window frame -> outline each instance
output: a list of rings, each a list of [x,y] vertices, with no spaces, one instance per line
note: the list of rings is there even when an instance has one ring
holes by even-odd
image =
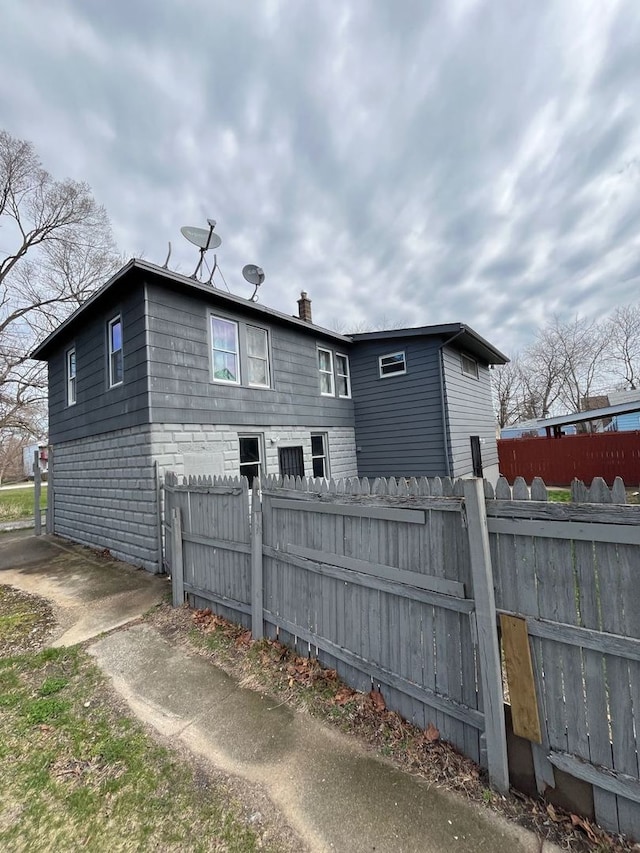
[[[108,365],[109,389],[122,385],[124,381],[124,352],[123,329],[122,316],[120,312],[109,320],[107,324]],[[120,354],[122,379],[114,381],[114,357]],[[113,348],[113,329],[118,323],[120,326],[120,347],[117,349]]]
[[[238,466],[241,477],[247,475],[243,473],[243,466],[252,466],[257,464],[258,468],[258,475],[261,479],[264,472],[265,459],[264,442],[264,437],[262,433],[238,433]],[[258,462],[247,462],[243,463],[241,460],[241,442],[246,439],[257,439],[258,453]],[[247,477],[250,481],[250,489],[252,486],[252,479]]]
[[[66,350],[65,355],[66,392],[67,396],[66,401],[67,406],[75,405],[77,401],[77,363],[76,348],[75,345]],[[73,375],[71,372],[71,358],[73,355]]]
[[[324,347],[317,346],[317,363],[320,380],[320,392],[321,396],[330,397],[335,397],[335,385],[334,366],[333,351]],[[330,367],[328,371],[321,368],[320,353],[327,353],[329,356]],[[327,374],[330,378],[331,391],[324,391],[322,387],[322,376]]]
[[[247,323],[244,331],[246,343],[246,357],[247,361],[246,368],[247,383],[248,387],[267,389],[272,388],[271,381],[270,350],[269,330],[262,327]],[[260,332],[264,335],[265,347],[265,356],[263,357],[249,354],[249,329]],[[258,383],[250,381],[250,363],[252,359],[265,362],[266,372],[266,384]]]
[[[467,353],[460,352],[460,362],[462,375],[466,376],[479,381],[479,368],[478,361]],[[465,362],[470,365],[473,365],[473,371],[465,370]]]
[[[211,377],[213,382],[228,385],[241,385],[241,379],[242,375],[241,370],[240,345],[239,324],[237,321],[216,314],[210,313],[209,319],[211,365]],[[213,324],[216,320],[233,326],[235,333],[235,351],[231,350],[224,350],[214,346],[215,336]],[[218,352],[235,355],[236,365],[236,380],[226,379],[216,377],[215,372],[215,353]]]
[[[351,392],[350,367],[348,354],[337,352],[335,354],[335,376],[336,380],[335,384],[336,388],[337,396],[342,399],[350,399],[352,395]],[[338,380],[341,378],[346,380],[346,394],[341,394],[339,388]],[[340,373],[338,369],[339,360],[343,358],[346,366],[346,373]]]
[[[388,353],[378,356],[379,368],[379,378],[383,379],[388,378],[405,375],[407,372],[406,350],[405,350]],[[397,370],[385,373],[383,371],[383,360],[397,357],[401,355],[403,368],[401,370]]]
[[[311,452],[312,474],[315,479],[316,475],[314,469],[314,463],[316,459],[322,459],[323,461],[324,474],[320,476],[325,479],[330,479],[330,469],[329,450],[328,433],[324,432],[313,432],[310,434],[311,442]],[[322,455],[314,454],[313,449],[313,438],[321,438],[323,449]]]

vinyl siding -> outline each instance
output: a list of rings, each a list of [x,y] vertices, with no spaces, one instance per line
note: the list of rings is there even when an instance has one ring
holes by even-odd
[[[262,322],[251,315],[244,316],[239,312],[231,313],[216,306],[214,294],[209,302],[150,284],[146,285],[149,337],[150,402],[152,423],[233,424],[246,427],[295,426],[313,425],[314,430],[332,427],[353,427],[353,404],[351,400],[320,396],[316,345],[343,352],[345,347],[273,322]],[[269,332],[271,388],[265,389],[212,382],[208,317],[212,314],[265,329]]]
[[[445,474],[445,463],[439,370],[437,358],[439,341],[411,338],[388,341],[356,342],[351,351],[351,371],[356,423],[356,440],[359,475],[368,477],[399,476],[435,476]],[[407,370],[406,374],[379,378],[379,356],[405,350]]]
[[[478,379],[462,373],[459,351],[448,347],[443,347],[443,361],[447,410],[447,424],[452,476],[468,476],[473,473],[470,437],[477,434],[480,438],[483,466],[485,470],[498,464],[496,436],[496,423],[491,396],[490,373],[488,366],[478,362]]]
[[[65,442],[142,424],[148,422],[148,381],[145,354],[145,325],[143,288],[139,285],[133,287],[126,296],[103,303],[99,311],[72,335],[64,340],[49,360],[49,434],[51,443]],[[122,318],[124,379],[123,384],[112,388],[108,386],[107,322],[119,313]],[[76,350],[76,405],[66,406],[66,353],[73,345]]]

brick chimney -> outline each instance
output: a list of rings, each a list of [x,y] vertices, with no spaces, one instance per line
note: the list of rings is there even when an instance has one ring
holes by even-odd
[[[301,291],[301,297],[298,301],[299,318],[305,322],[312,323],[311,300],[309,299],[306,291]]]

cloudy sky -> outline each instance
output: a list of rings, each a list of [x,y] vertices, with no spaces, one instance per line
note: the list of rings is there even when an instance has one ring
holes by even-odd
[[[172,267],[191,275],[198,253],[179,234],[181,224],[202,225],[212,216],[224,241],[217,258],[231,291],[247,297],[252,289],[241,277],[242,265],[253,261],[266,270],[260,301],[291,314],[303,287],[313,299],[314,320],[325,325],[468,323],[507,353],[524,345],[547,316],[598,316],[640,298],[640,2],[636,0],[313,0],[162,0],[22,0],[3,4],[0,13],[0,127],[35,144],[45,165],[56,176],[87,180],[108,211],[121,252],[162,264],[172,240]]]

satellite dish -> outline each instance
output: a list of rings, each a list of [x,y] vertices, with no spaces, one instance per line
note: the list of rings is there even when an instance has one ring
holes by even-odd
[[[259,267],[253,264],[248,264],[243,267],[242,273],[244,278],[250,283],[257,286],[261,285],[265,278],[264,271]]]
[[[263,282],[266,277],[262,268],[253,264],[248,264],[243,267],[242,272],[243,276],[249,283],[254,285],[254,291],[249,301],[257,301],[257,291],[259,287]]]
[[[183,236],[190,242],[197,246],[202,250],[215,249],[221,245],[221,239],[217,234],[213,233],[213,229],[207,229],[188,226],[184,226],[180,229]]]

